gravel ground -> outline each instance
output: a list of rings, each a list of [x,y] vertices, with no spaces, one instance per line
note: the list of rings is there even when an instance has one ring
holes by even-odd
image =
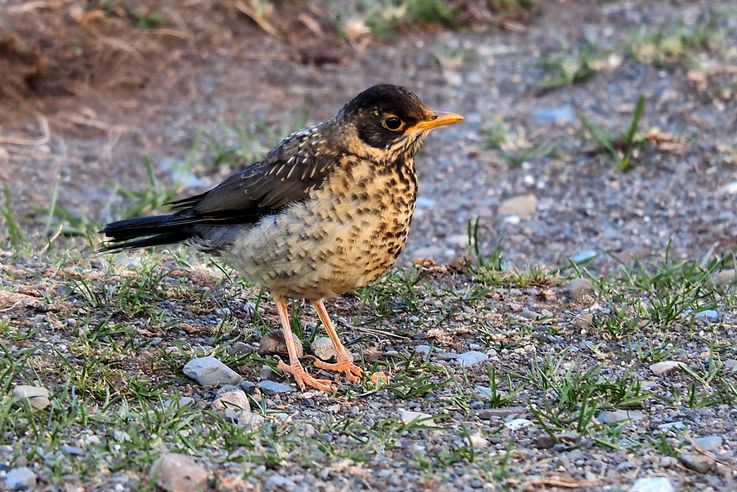
[[[652,2],[569,2],[546,5],[539,17],[519,31],[414,33],[353,51],[339,63],[312,65],[292,61],[280,40],[223,22],[231,42],[207,54],[193,54],[184,77],[172,67],[166,90],[116,95],[107,111],[103,93],[47,116],[52,135],[48,144],[32,147],[0,141],[0,177],[8,178],[20,217],[36,206],[47,207],[58,177],[59,202],[73,214],[100,221],[115,213],[114,185],[140,190],[147,174],[141,158],[148,155],[162,183],[168,183],[201,131],[229,144],[238,143],[237,124],[251,130],[264,120],[278,135],[294,128],[295,110],[311,107],[310,120],[323,120],[355,93],[380,80],[408,85],[436,108],[464,113],[466,122],[433,135],[417,160],[421,193],[401,271],[328,306],[361,364],[374,377],[331,396],[294,390],[278,373],[262,339],[278,324],[273,305],[243,281],[230,282],[231,271],[183,251],[98,257],[82,239],[58,239],[39,253],[43,240],[16,251],[0,247],[0,343],[4,368],[0,373],[0,486],[57,490],[140,490],[155,483],[167,490],[187,490],[196,485],[216,490],[509,490],[737,490],[735,263],[736,237],[737,13],[730,2]],[[646,98],[638,133],[647,137],[627,172],[586,136],[579,115],[616,134],[627,129],[639,94]],[[542,91],[537,84],[550,75],[537,61],[571,56],[590,43],[595,76],[584,82]],[[206,164],[215,147],[204,145],[185,174],[183,194],[217,183],[230,169]],[[481,253],[487,257],[501,238],[505,271],[466,260],[468,220],[479,216]],[[212,365],[224,379],[204,386],[189,362],[209,355],[237,373]],[[308,342],[315,334],[315,317],[304,305],[299,320],[308,358],[322,354]],[[682,32],[678,46],[652,44],[660,29]],[[20,123],[6,120],[16,133],[37,131],[34,117]],[[560,270],[572,258],[596,275]],[[634,255],[646,266],[628,263]]]

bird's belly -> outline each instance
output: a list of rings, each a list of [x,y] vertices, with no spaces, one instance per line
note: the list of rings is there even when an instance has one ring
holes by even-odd
[[[394,264],[406,241],[414,205],[414,196],[406,200],[386,200],[386,194],[367,193],[345,197],[333,190],[315,193],[309,200],[293,205],[276,215],[265,218],[253,228],[244,229],[225,256],[236,268],[278,296],[315,299],[339,295],[370,283]]]

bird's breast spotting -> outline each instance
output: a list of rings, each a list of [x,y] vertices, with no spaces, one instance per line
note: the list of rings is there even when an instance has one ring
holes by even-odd
[[[281,213],[266,217],[254,226],[243,230],[225,256],[235,267],[260,284],[283,296],[313,299],[336,296],[370,283],[394,264],[406,241],[416,198],[416,179],[412,160],[384,167],[355,156],[344,159],[322,186],[312,191],[305,200],[291,205]]]

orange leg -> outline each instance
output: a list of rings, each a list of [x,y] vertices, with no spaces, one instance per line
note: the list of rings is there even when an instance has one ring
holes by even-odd
[[[305,372],[296,354],[296,349],[292,335],[289,319],[287,301],[283,298],[276,297],[275,300],[277,307],[288,352],[290,365],[288,365],[280,360],[277,366],[277,368],[285,372],[292,374],[299,388],[303,390],[308,386],[323,391],[332,392],[331,381],[314,378]]]
[[[362,374],[361,368],[353,364],[347,351],[339,339],[335,329],[323,304],[322,300],[317,300],[312,303],[332,342],[335,348],[337,356],[337,362],[332,364],[321,361],[316,361],[315,364],[319,368],[331,371],[342,372],[350,382],[358,383]]]

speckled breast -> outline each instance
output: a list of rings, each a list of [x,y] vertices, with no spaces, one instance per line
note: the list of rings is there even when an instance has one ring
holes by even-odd
[[[247,275],[279,296],[315,299],[339,295],[370,283],[394,264],[406,241],[416,198],[416,179],[412,160],[389,166],[380,166],[365,160],[347,158],[343,162],[320,188],[312,192],[306,200],[292,205],[279,214],[265,218],[255,226],[241,233],[226,258]]]

